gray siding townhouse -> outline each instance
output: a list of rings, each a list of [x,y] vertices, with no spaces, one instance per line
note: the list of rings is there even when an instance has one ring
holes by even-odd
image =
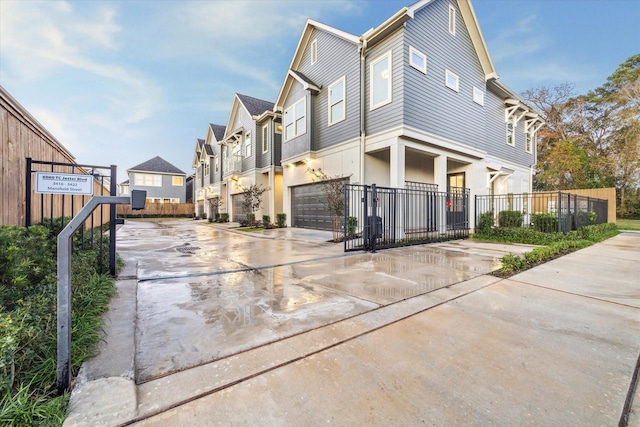
[[[312,20],[307,21],[273,110],[282,114],[283,209],[288,216],[290,225],[327,229],[330,223],[323,205],[309,202],[322,194],[317,181],[319,171],[348,182],[402,188],[413,185],[428,185],[442,192],[452,188],[468,188],[471,201],[475,194],[501,194],[530,192],[532,187],[532,168],[536,161],[535,133],[544,124],[534,110],[499,81],[476,18],[470,0],[422,0],[400,10],[380,25],[358,37]],[[469,217],[474,218],[473,205]]]
[[[268,189],[264,194],[261,209],[255,213],[258,220],[264,215],[269,215],[274,222],[276,214],[282,212],[282,189],[283,182],[280,151],[282,129],[279,114],[273,113],[273,103],[237,93],[234,98],[224,137],[219,143],[222,156],[221,183],[217,194],[223,202],[222,211],[229,213],[232,220],[237,221],[243,218],[246,213],[242,209],[243,189],[255,184]]]
[[[216,214],[213,201],[217,198],[219,201],[222,188],[222,180],[221,149],[219,142],[223,139],[225,131],[225,126],[213,124],[209,124],[207,131],[207,135],[205,140],[199,139],[196,142],[193,164],[195,171],[195,183],[194,187],[195,199],[195,206],[196,214],[199,215],[204,212],[210,217]]]
[[[185,186],[186,174],[175,166],[158,156],[133,167],[127,170],[129,181],[128,190],[143,190],[147,191],[147,203],[185,203],[186,199],[186,193]],[[122,189],[125,183],[120,185]]]

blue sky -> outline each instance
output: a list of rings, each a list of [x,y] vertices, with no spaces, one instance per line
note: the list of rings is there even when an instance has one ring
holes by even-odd
[[[167,1],[139,0],[113,1],[26,1],[0,0],[0,84],[77,157],[79,164],[118,165],[118,183],[126,179],[126,169],[159,155],[189,174],[196,138],[204,138],[209,123],[226,125],[235,92],[271,101],[276,99],[307,17],[359,36],[405,6],[412,4],[412,0],[228,1]],[[640,52],[640,0],[474,0],[473,5],[486,43],[502,82],[518,93],[530,88],[565,83],[574,83],[577,95],[598,87],[629,57]]]

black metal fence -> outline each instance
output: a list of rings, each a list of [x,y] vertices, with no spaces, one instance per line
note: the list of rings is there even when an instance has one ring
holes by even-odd
[[[479,196],[475,196],[475,232],[477,233],[491,227],[529,227],[539,231],[548,232],[565,232],[578,229],[588,225],[604,223],[608,222],[608,201],[569,193],[558,192],[556,193],[531,193]]]
[[[344,220],[345,242],[345,251],[367,250],[374,251],[378,249],[442,241],[469,237],[469,190],[461,188],[450,188],[448,192],[439,192],[419,186],[407,186],[410,188],[392,188],[361,185],[345,184],[345,216]]]
[[[25,203],[25,225],[41,224],[49,227],[52,233],[58,234],[88,201],[91,197],[68,194],[34,194],[33,176],[38,172],[44,172],[91,175],[94,195],[99,196],[116,196],[117,189],[116,182],[117,167],[115,165],[107,166],[85,165],[69,163],[35,160],[31,158],[26,158]],[[85,223],[87,225],[79,230],[79,249],[84,249],[86,245],[92,249],[97,244],[100,252],[99,261],[99,270],[106,272],[106,266],[102,264],[103,256],[102,252],[106,242],[103,231],[108,227],[109,231],[108,249],[109,253],[108,271],[114,276],[116,271],[116,206],[112,205],[107,208],[101,208],[92,213]]]

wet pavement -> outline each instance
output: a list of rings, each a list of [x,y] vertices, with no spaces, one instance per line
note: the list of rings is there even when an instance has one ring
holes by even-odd
[[[204,222],[172,221],[128,221],[118,232],[118,252],[128,262],[118,281],[119,293],[110,308],[99,355],[84,364],[71,397],[71,412],[63,426],[127,426],[292,425],[571,425],[579,426],[626,425],[640,426],[640,389],[634,388],[640,359],[640,286],[637,281],[640,234],[626,233],[503,280],[489,275],[503,254],[528,252],[531,246],[485,243],[468,240],[408,247],[371,253],[342,253],[342,246],[327,242],[332,234],[313,230],[285,229],[246,234]]]
[[[344,253],[342,244],[329,243],[331,232],[288,228],[246,233],[204,222],[190,220],[128,221],[118,232],[118,251],[121,256],[137,263],[138,286],[137,291],[136,366],[135,379],[138,384],[307,331],[484,274],[499,267],[498,258],[508,251],[525,251],[529,246],[494,245],[459,241],[367,253]]]

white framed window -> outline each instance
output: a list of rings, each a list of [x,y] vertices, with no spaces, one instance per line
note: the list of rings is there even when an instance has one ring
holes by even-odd
[[[480,89],[476,87],[473,87],[473,101],[478,104],[482,106],[484,105],[484,92]]]
[[[344,76],[330,85],[328,89],[328,125],[330,126],[338,122],[345,120],[346,116],[346,77]]]
[[[249,158],[251,156],[252,152],[252,148],[251,144],[252,140],[251,136],[251,132],[247,132],[245,135],[245,158]]]
[[[289,108],[285,110],[284,117],[285,141],[287,141],[306,133],[306,98],[302,98]]]
[[[427,73],[427,60],[426,55],[411,46],[410,45],[409,52],[409,60],[410,66],[416,69],[425,74]]]
[[[317,61],[317,39],[314,39],[311,43],[310,47],[311,55],[311,63],[312,65],[316,63]]]
[[[134,181],[136,186],[160,187],[162,186],[162,176],[160,175],[154,174],[136,173],[134,177]]]
[[[448,29],[450,33],[451,34],[455,36],[456,28],[456,10],[454,6],[450,4],[449,8]]]
[[[269,141],[268,139],[269,135],[268,128],[268,124],[266,124],[262,126],[262,153],[264,153],[268,152],[269,146]]]
[[[207,160],[207,163],[205,163],[205,170],[204,174],[205,176],[209,176],[210,174],[210,165]],[[177,184],[172,184],[175,185]]]
[[[392,63],[391,50],[384,55],[374,60],[370,65],[370,109],[372,110],[389,103],[392,101]]]
[[[457,92],[459,91],[459,79],[457,75],[448,70],[446,70],[445,75],[445,85],[449,88]]]
[[[514,133],[514,123],[512,119],[509,119],[506,124],[506,143],[511,146],[515,146]]]
[[[180,176],[172,176],[172,185],[175,186],[182,186],[184,182],[184,177]],[[209,170],[209,165],[207,163],[207,175]]]
[[[217,154],[214,159],[215,171],[216,173],[219,172],[219,158]]]
[[[532,153],[532,149],[533,145],[535,142],[535,135],[532,131],[527,131],[525,135],[525,149],[527,153]]]

